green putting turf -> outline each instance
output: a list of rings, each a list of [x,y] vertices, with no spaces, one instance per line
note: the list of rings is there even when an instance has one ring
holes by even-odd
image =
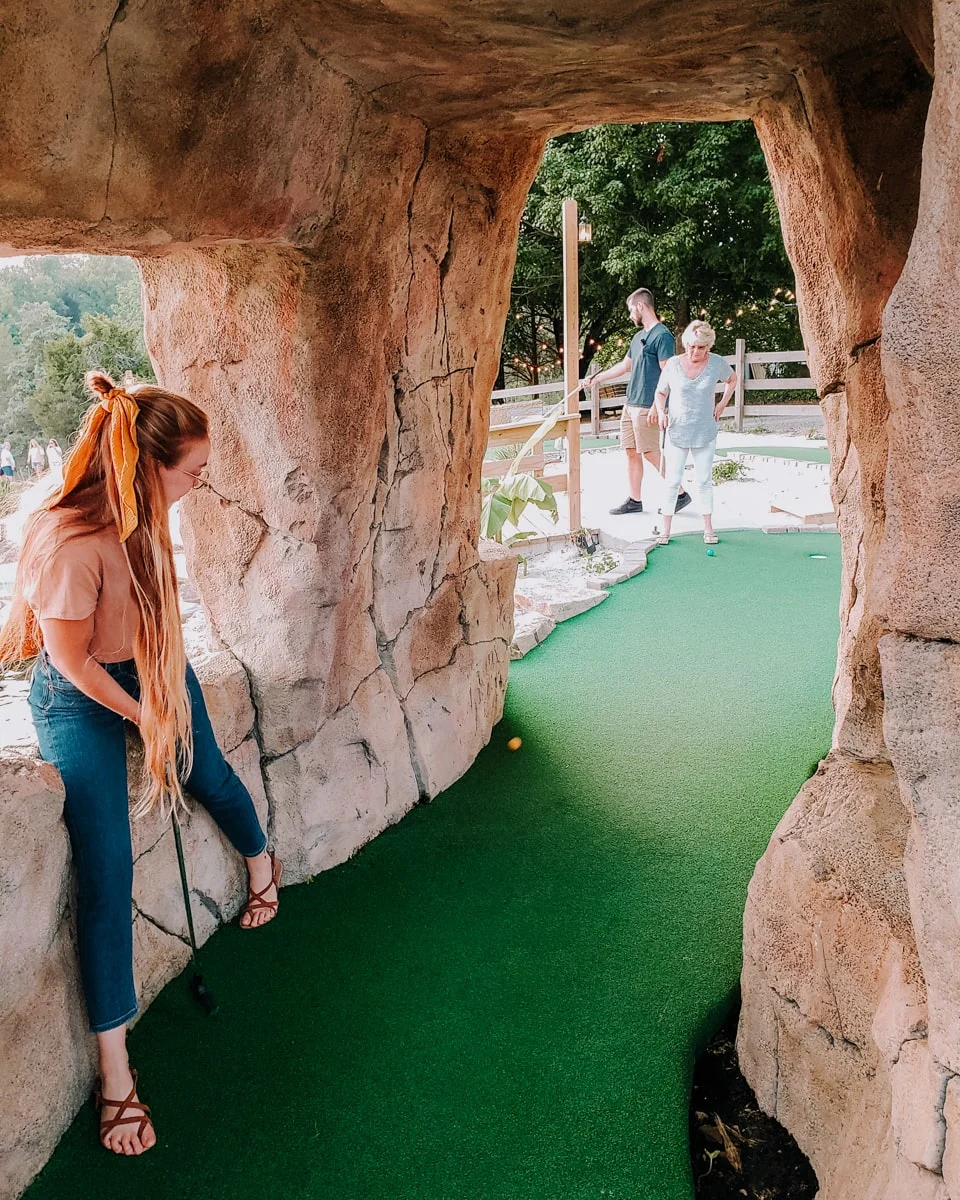
[[[565,624],[512,670],[504,720],[468,775],[431,804],[417,809],[346,864],[283,893],[279,920],[258,934],[225,928],[204,948],[204,976],[222,1005],[215,1019],[196,1010],[181,978],[167,987],[131,1035],[131,1054],[157,1122],[160,1145],[139,1160],[117,1160],[97,1146],[92,1108],[81,1114],[28,1194],[30,1200],[187,1200],[316,1200],[690,1200],[686,1102],[693,1057],[729,1004],[739,976],[742,909],[748,880],[774,826],[831,737],[830,690],[838,632],[839,544],[835,536],[724,535],[712,559],[694,536],[653,552],[647,572],[616,589],[600,608]],[[519,753],[505,748],[513,734],[524,739]]]
[[[718,448],[716,453],[724,457],[730,453],[747,453],[762,456],[821,463],[829,463],[830,459],[829,450],[823,447],[775,446],[758,445],[758,446],[743,445]]]

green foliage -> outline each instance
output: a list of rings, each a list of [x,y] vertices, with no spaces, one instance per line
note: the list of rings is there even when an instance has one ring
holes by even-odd
[[[722,459],[714,464],[712,472],[713,482],[718,485],[730,481],[739,480],[746,477],[746,470],[743,463],[737,460],[729,459]]]
[[[83,389],[83,376],[88,369],[99,366],[118,379],[128,370],[139,380],[155,380],[144,342],[139,277],[132,260],[92,256],[47,256],[27,258],[23,265],[0,269],[0,436],[11,439],[16,458],[24,461],[28,439],[56,437],[64,446],[69,442],[90,402]]]
[[[556,500],[549,482],[525,473],[507,475],[502,479],[489,481],[491,485],[483,496],[481,511],[481,536],[502,542],[504,527],[511,524],[517,531],[506,539],[508,544],[532,535],[518,530],[519,523],[526,509],[532,506],[546,513],[555,524],[558,519]]]
[[[73,332],[47,344],[44,355],[44,377],[40,385],[29,397],[30,412],[43,437],[56,437],[63,445],[68,442],[90,402],[83,389],[83,378],[86,368],[82,344]]]
[[[718,328],[718,353],[731,353],[736,337],[746,337],[750,346],[768,349],[801,348],[791,269],[787,260],[762,151],[750,121],[722,124],[656,124],[596,127],[550,140],[529,195],[522,222],[502,360],[512,382],[531,382],[535,363],[539,381],[554,380],[562,373],[561,205],[565,197],[574,196],[592,226],[593,242],[580,247],[582,375],[595,354],[602,366],[623,358],[633,332],[624,298],[639,285],[653,289],[661,316],[677,333],[701,311]]]
[[[531,505],[546,513],[555,524],[559,518],[552,486],[546,481],[518,471],[520,464],[550,432],[559,420],[564,409],[563,399],[547,412],[537,428],[517,452],[504,478],[488,480],[484,489],[481,511],[481,535],[501,543],[505,524],[513,525],[517,531],[507,539],[508,544],[534,535],[519,531],[518,526],[524,512]]]
[[[42,380],[29,400],[30,411],[44,437],[56,437],[62,444],[71,438],[91,401],[83,386],[84,374],[91,368],[100,367],[115,379],[120,379],[127,370],[140,380],[154,380],[152,368],[148,358],[139,348],[140,331],[121,324],[116,318],[99,314],[85,314],[83,318],[84,335],[79,339],[73,331],[45,345]]]
[[[135,286],[139,293],[139,275],[132,259],[116,257],[76,255],[46,255],[27,257],[22,265],[7,267],[0,271],[0,322],[11,328],[18,339],[19,322],[18,315],[27,304],[47,303],[77,334],[81,332],[83,315],[87,313],[113,313],[123,290]]]
[[[618,563],[616,557],[607,550],[600,550],[592,555],[581,553],[581,566],[583,570],[591,574],[602,575],[614,570]]]

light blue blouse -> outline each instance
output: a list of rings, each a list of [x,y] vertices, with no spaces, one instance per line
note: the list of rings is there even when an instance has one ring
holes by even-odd
[[[699,375],[693,379],[688,378],[681,366],[679,356],[671,357],[662,370],[656,392],[668,394],[669,435],[672,445],[683,448],[693,448],[707,445],[717,437],[718,425],[713,414],[717,402],[716,385],[729,379],[733,368],[720,355],[710,353]]]

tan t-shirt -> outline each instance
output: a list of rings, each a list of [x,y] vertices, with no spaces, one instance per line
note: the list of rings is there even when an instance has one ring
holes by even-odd
[[[22,564],[24,598],[39,619],[82,620],[94,614],[94,629],[89,649],[92,657],[101,662],[117,662],[132,658],[139,617],[133,596],[130,572],[115,524],[98,529],[83,520],[74,509],[57,509],[39,514],[29,557]]]

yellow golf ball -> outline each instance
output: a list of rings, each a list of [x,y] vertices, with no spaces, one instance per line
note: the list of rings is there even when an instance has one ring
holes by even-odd
[[[512,751],[518,750],[522,744],[522,739],[516,736],[508,740],[507,745],[508,749]]]

